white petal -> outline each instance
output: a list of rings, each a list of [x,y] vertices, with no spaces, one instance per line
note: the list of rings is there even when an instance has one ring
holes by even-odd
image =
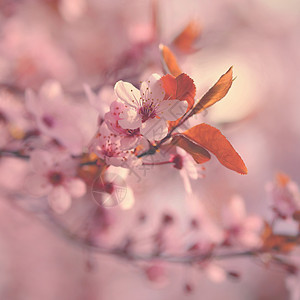
[[[140,116],[135,109],[129,109],[125,111],[121,113],[120,113],[119,117],[122,119],[118,121],[118,122],[121,127],[125,129],[135,129],[139,128],[142,124],[142,122]]]
[[[184,158],[183,164],[183,168],[187,171],[187,175],[188,174],[190,178],[195,180],[199,178],[198,173],[197,167],[195,162],[191,158],[190,160],[187,153],[186,156]]]
[[[142,135],[146,137],[147,139],[151,141],[156,140],[156,141],[160,140],[166,136],[168,132],[168,129],[167,124],[163,119],[159,119],[155,118],[154,119],[150,119],[143,123],[140,131]]]
[[[42,86],[39,92],[39,96],[42,98],[51,99],[56,99],[64,95],[63,94],[63,93],[61,85],[58,81],[54,80],[47,80]]]
[[[214,282],[221,282],[225,280],[226,278],[226,274],[224,270],[218,266],[212,263],[211,263],[206,267],[205,272],[209,278],[211,280]]]
[[[55,188],[54,188],[48,196],[48,200],[49,204],[54,211],[58,213],[63,213],[69,209],[71,205],[71,197],[64,187],[60,186],[59,186]]]
[[[186,193],[190,195],[192,194],[192,189],[189,177],[185,169],[181,169],[180,172],[181,177],[182,177],[185,189]]]
[[[126,82],[120,81],[118,81],[115,85],[114,90],[119,99],[120,99],[132,107],[138,107],[138,102],[140,98],[140,94],[139,90],[135,88],[132,84]]]
[[[160,102],[164,99],[165,93],[165,92],[162,86],[162,82],[160,81],[161,77],[157,74],[153,74],[148,78],[149,79],[141,84],[140,94],[141,92],[141,97],[147,101],[145,102],[153,102],[155,103]]]
[[[158,115],[166,120],[170,121],[174,121],[181,117],[186,111],[188,106],[187,102],[186,101],[174,100],[163,100],[159,105],[157,109],[158,113]]]
[[[135,202],[135,198],[133,192],[133,190],[129,187],[127,187],[125,196],[120,203],[120,207],[125,210],[131,209],[133,206]]]
[[[86,185],[83,180],[82,180],[78,178],[73,178],[75,179],[71,179],[67,184],[67,189],[71,196],[75,197],[76,198],[83,196],[86,192]]]

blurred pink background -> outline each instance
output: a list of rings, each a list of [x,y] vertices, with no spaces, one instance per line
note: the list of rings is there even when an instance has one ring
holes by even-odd
[[[159,37],[155,45],[141,47],[151,38],[152,1],[124,1],[70,0],[24,1],[0,0],[0,84],[18,87],[22,92],[26,87],[39,88],[45,79],[53,78],[59,80],[67,91],[81,99],[84,82],[98,89],[103,85],[113,85],[118,79],[144,78],[153,71],[162,73],[159,62],[158,41],[168,45],[191,20],[197,20],[203,32],[195,44],[200,51],[187,55],[178,53],[178,60],[184,72],[194,79],[199,97],[232,65],[236,78],[226,98],[204,113],[202,120],[220,129],[242,156],[249,170],[249,175],[241,176],[222,167],[215,158],[205,164],[205,177],[192,182],[197,200],[202,202],[217,222],[220,217],[220,210],[235,193],[244,198],[249,213],[269,218],[268,199],[265,187],[268,181],[272,181],[277,171],[283,171],[299,184],[300,113],[300,38],[300,5],[299,1],[267,0],[240,1],[230,0],[200,1],[157,0]],[[32,212],[25,214],[14,205],[7,195],[17,187],[27,166],[11,158],[8,162],[1,161],[0,240],[0,300],[51,300],[146,299],[219,299],[244,300],[289,299],[283,272],[275,269],[268,270],[253,259],[237,258],[220,263],[242,274],[239,280],[228,279],[220,283],[213,282],[200,272],[179,264],[170,264],[167,269],[167,282],[158,284],[148,279],[145,273],[132,262],[106,255],[94,254],[71,242]],[[113,224],[108,231],[100,235],[99,239],[112,244],[121,236],[135,233],[141,237],[156,226],[160,215],[165,211],[172,212],[178,221],[174,230],[181,233],[191,213],[184,200],[184,188],[178,174],[171,167],[152,169],[139,183],[132,182],[136,203],[130,209],[112,208],[109,212]],[[80,211],[83,203],[75,202],[75,206],[64,217],[69,226],[80,230],[84,227],[88,213]],[[136,216],[143,211],[149,216],[143,228],[136,226]],[[195,288],[192,294],[184,292],[184,283],[191,280]],[[169,239],[176,249],[176,233],[170,232]]]

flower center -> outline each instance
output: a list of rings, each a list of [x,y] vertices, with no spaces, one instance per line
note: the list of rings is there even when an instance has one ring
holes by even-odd
[[[148,120],[148,119],[152,119],[156,117],[156,113],[155,108],[152,101],[152,103],[148,104],[145,104],[140,108],[139,113],[142,117],[142,122],[144,122]]]
[[[63,174],[59,172],[53,171],[48,174],[49,181],[50,181],[52,185],[56,186],[62,184],[63,180]]]
[[[43,123],[48,127],[51,128],[54,126],[54,121],[52,117],[48,115],[44,115],[42,118]]]

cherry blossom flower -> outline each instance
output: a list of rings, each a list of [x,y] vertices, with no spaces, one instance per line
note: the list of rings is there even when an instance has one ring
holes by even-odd
[[[126,109],[125,104],[120,101],[117,100],[112,103],[110,107],[110,111],[109,112],[105,114],[105,121],[110,130],[121,137],[121,149],[126,150],[134,148],[138,145],[141,139],[140,129],[139,128],[133,129],[125,129],[119,125],[119,120],[121,120],[120,113],[121,115],[121,111],[123,111]]]
[[[174,167],[180,170],[179,172],[181,177],[182,177],[185,189],[188,194],[192,194],[192,189],[190,179],[195,180],[200,179],[198,178],[203,178],[203,176],[200,171],[204,170],[202,166],[196,164],[193,158],[184,150],[178,147],[177,146],[176,152],[177,150],[177,154],[173,155],[171,159],[172,162],[174,162]]]
[[[70,156],[65,153],[59,153],[42,150],[36,150],[31,153],[30,161],[33,172],[28,177],[25,184],[29,192],[38,197],[47,196],[49,204],[56,212],[61,213],[65,212],[70,206],[72,197],[77,198],[82,197],[86,192],[86,186],[82,179],[76,177],[76,165]]]
[[[134,194],[132,189],[126,181],[129,173],[128,169],[111,166],[105,171],[104,176],[99,176],[93,183],[92,195],[94,199],[100,206],[107,207],[112,207],[117,206],[125,210],[130,209],[134,205],[135,201]]]
[[[279,217],[284,218],[291,218],[294,212],[300,209],[300,193],[297,184],[289,179],[287,175],[281,173],[277,175],[275,183],[268,183],[266,188],[270,195],[273,209]]]
[[[159,74],[152,74],[149,79],[141,84],[140,91],[128,82],[118,81],[115,86],[115,92],[119,99],[124,102],[125,106],[118,117],[122,118],[118,122],[121,127],[125,129],[130,129],[132,130],[140,128],[140,133],[148,139],[151,140],[160,140],[168,133],[167,121],[175,121],[184,114],[187,108],[187,102],[178,100],[164,100],[165,93],[161,84]]]
[[[81,154],[85,146],[86,148],[94,134],[97,123],[96,118],[97,118],[96,113],[91,107],[72,101],[66,96],[64,95],[60,84],[55,81],[48,81],[44,83],[37,96],[32,90],[26,90],[26,107],[31,112],[35,119],[39,130],[45,135],[57,140],[60,144],[64,146],[74,155]]]
[[[97,156],[104,160],[107,165],[119,166],[127,168],[130,168],[134,166],[139,163],[139,161],[134,154],[130,151],[123,151],[121,148],[121,140],[120,136],[119,136],[108,129],[107,125],[104,122],[99,128],[98,133],[92,141],[89,148],[90,152],[94,152]]]
[[[84,90],[92,107],[96,109],[96,111],[99,113],[98,120],[100,126],[104,119],[104,115],[108,112],[109,112],[110,106],[113,101],[117,100],[117,98],[114,92],[113,87],[109,86],[103,86],[97,94],[94,93],[89,85],[85,84],[84,85]]]
[[[246,212],[244,203],[241,197],[235,195],[224,208],[223,211],[223,222],[225,230],[226,230],[225,243],[230,245],[232,244],[240,246],[249,247],[258,247],[261,243],[260,233],[263,227],[263,221],[260,217],[256,216],[246,216]]]

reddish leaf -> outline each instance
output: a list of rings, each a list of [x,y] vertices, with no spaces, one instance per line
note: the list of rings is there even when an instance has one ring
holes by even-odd
[[[173,144],[180,147],[190,154],[198,164],[200,164],[210,160],[211,157],[208,151],[203,148],[186,137],[182,135],[178,134],[179,135],[175,135],[172,141]]]
[[[190,109],[194,104],[194,99],[196,92],[196,88],[194,84],[194,81],[187,75],[183,73],[181,74],[175,78],[175,77],[169,74],[166,75],[161,78],[165,92],[166,93],[165,98],[168,99],[186,100],[188,103],[188,109]]]
[[[220,77],[220,78],[215,85],[211,88],[209,90],[200,100],[197,104],[194,109],[194,113],[192,114],[196,114],[211,106],[220,100],[226,95],[230,88],[232,84],[232,67],[230,67],[228,71]]]
[[[291,236],[285,235],[274,234],[271,227],[268,223],[265,223],[265,227],[261,236],[263,241],[263,248],[266,252],[266,250],[278,251],[283,253],[287,253],[291,251],[298,245],[299,245],[299,237],[295,236]]]
[[[213,153],[217,158],[221,164],[228,168],[241,174],[247,174],[247,169],[243,161],[239,155],[234,149],[230,143],[222,133],[217,129],[209,125],[202,123],[182,133],[183,135],[187,137],[192,141],[200,146]]]
[[[178,49],[183,52],[185,53],[189,53],[194,51],[193,45],[197,38],[199,38],[199,37],[201,33],[201,29],[198,23],[194,21],[191,21],[178,36],[174,39],[173,44]]]
[[[162,59],[163,69],[164,67],[165,72],[171,74],[176,77],[177,76],[181,74],[182,72],[179,66],[178,65],[175,55],[172,52],[167,46],[160,44],[159,48],[160,48]]]

